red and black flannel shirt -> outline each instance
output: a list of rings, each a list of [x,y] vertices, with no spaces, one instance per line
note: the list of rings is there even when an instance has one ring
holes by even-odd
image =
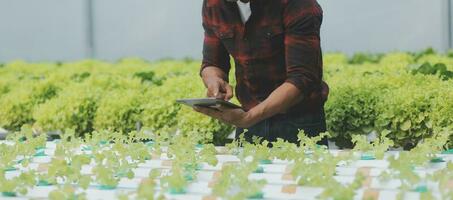
[[[230,55],[234,58],[236,69],[236,78],[237,84],[235,90],[237,97],[245,110],[249,110],[264,100],[277,88],[285,82],[295,85],[305,97],[303,101],[289,110],[304,113],[320,112],[327,97],[328,87],[322,80],[322,53],[320,45],[320,29],[323,14],[320,6],[316,0],[251,0],[250,4],[252,13],[246,24],[242,23],[237,3],[220,0],[204,0],[202,9],[203,25],[205,32],[203,52],[203,58],[201,70],[209,66],[216,66],[228,74],[230,70]]]

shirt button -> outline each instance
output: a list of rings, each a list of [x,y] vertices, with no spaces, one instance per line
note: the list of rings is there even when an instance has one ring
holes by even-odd
[[[271,34],[273,33],[267,32],[267,36],[270,37],[273,35]]]
[[[249,65],[249,61],[245,61],[245,64],[248,65]]]

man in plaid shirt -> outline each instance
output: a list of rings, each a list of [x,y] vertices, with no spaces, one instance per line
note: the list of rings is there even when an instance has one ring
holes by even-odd
[[[203,25],[205,32],[203,51],[203,60],[200,73],[207,90],[207,96],[228,100],[233,97],[233,90],[229,83],[228,77],[231,66],[230,61],[230,56],[234,59],[236,80],[235,94],[245,110],[223,108],[216,110],[205,108],[196,108],[195,110],[237,127],[236,138],[246,129],[245,138],[249,143],[254,135],[269,141],[275,141],[278,137],[290,142],[297,143],[298,130],[304,130],[307,135],[315,136],[326,130],[324,111],[323,107],[328,95],[328,86],[322,79],[322,53],[320,45],[320,29],[323,15],[322,10],[316,0],[204,0],[202,9]],[[325,138],[321,144],[328,144]]]

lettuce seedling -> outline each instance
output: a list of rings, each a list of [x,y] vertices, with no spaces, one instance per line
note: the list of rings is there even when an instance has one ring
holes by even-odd
[[[114,169],[107,167],[102,166],[104,165],[99,165],[95,167],[94,167],[92,171],[93,173],[96,177],[96,181],[99,183],[101,188],[109,189],[110,188],[114,189],[118,184],[119,182],[119,178],[115,176],[116,172]]]
[[[187,185],[192,181],[196,179],[197,170],[199,170],[200,163],[204,160],[212,162],[210,159],[215,150],[214,146],[205,145],[205,150],[201,150],[202,156],[199,156],[200,152],[198,155],[195,149],[198,142],[198,138],[187,137],[181,134],[172,137],[172,142],[168,148],[167,155],[173,157],[173,162],[171,170],[171,174],[162,178],[162,183],[166,185],[168,191],[173,194],[178,194],[185,193]]]
[[[39,174],[39,179],[40,183],[47,184],[57,184],[58,177],[66,183],[74,184],[79,184],[82,188],[86,189],[89,185],[91,181],[91,177],[87,175],[81,175],[82,166],[90,164],[91,160],[90,155],[86,154],[77,154],[76,152],[81,144],[81,139],[77,138],[75,134],[74,130],[67,129],[61,136],[60,142],[56,144],[55,155],[51,160],[51,161],[48,165],[46,172]]]
[[[144,179],[140,184],[138,188],[136,193],[137,193],[136,199],[143,200],[152,200],[157,199],[159,200],[164,199],[164,195],[160,195],[156,198],[155,199],[155,194],[154,189],[156,186],[156,180],[160,175],[160,171],[154,169],[150,171],[148,178]]]
[[[385,180],[391,178],[399,179],[401,182],[401,195],[404,195],[404,192],[410,190],[417,190],[417,186],[422,182],[426,182],[427,177],[423,177],[414,171],[414,167],[423,167],[427,166],[432,159],[436,157],[436,154],[440,153],[443,149],[445,145],[448,141],[449,135],[444,132],[439,132],[439,133],[430,138],[426,139],[421,143],[418,144],[415,148],[410,151],[403,151],[399,153],[398,157],[392,155],[388,160],[390,164],[388,172],[382,174],[381,178]]]
[[[227,165],[223,168],[221,176],[216,180],[213,189],[213,194],[218,197],[229,200],[240,200],[248,198],[258,197],[262,198],[263,194],[261,190],[267,182],[264,180],[249,180],[248,177],[258,166],[257,162],[250,162],[248,163],[243,161],[238,165]]]
[[[214,145],[212,144],[205,144],[199,153],[199,157],[201,162],[205,162],[212,166],[216,166],[218,162],[218,160],[216,156],[217,152]]]
[[[19,194],[23,195],[27,194],[29,188],[33,187],[36,183],[35,175],[35,171],[32,170],[27,172],[23,172],[18,176],[11,179],[7,179],[5,176],[5,172],[2,170],[0,170],[0,192],[5,196],[16,196],[18,192]]]
[[[349,184],[343,184],[336,181],[326,183],[324,187],[324,191],[319,195],[319,199],[326,200],[330,199],[335,200],[340,200],[353,199],[356,194],[356,190],[360,189],[365,178],[363,175],[359,174],[359,175],[355,177],[353,183]]]
[[[304,130],[300,130],[298,134],[298,142],[300,143],[300,147],[303,147],[305,151],[321,152],[325,152],[327,148],[326,146],[321,146],[316,143],[320,142],[324,137],[330,137],[330,134],[327,132],[321,133],[317,136],[313,137],[310,137],[305,134]]]
[[[291,172],[292,176],[296,178],[298,185],[309,186],[321,187],[330,182],[335,182],[334,176],[336,172],[336,166],[339,160],[337,157],[335,157],[329,153],[320,155],[315,153],[310,159],[300,160],[295,160],[294,166]]]
[[[171,170],[171,174],[167,176],[164,176],[161,180],[161,185],[164,185],[165,189],[171,194],[182,194],[187,193],[186,188],[189,183],[185,175],[184,169],[181,166],[177,165],[173,165],[172,169]]]
[[[439,189],[441,197],[441,199],[453,199],[453,191],[451,187],[453,187],[451,185],[453,181],[453,162],[448,162],[450,163],[447,163],[446,167],[433,173],[433,174],[428,175],[428,179],[434,182],[438,182],[439,184]]]
[[[385,153],[389,148],[393,146],[393,141],[386,137],[391,133],[387,130],[383,130],[385,131],[382,131],[379,137],[375,139],[372,143],[368,142],[367,137],[364,135],[353,135],[352,137],[352,141],[355,145],[353,151],[358,152],[362,154],[362,157],[368,155],[369,155],[376,158],[377,159],[383,159]]]
[[[271,151],[269,147],[269,142],[258,137],[253,136],[255,137],[252,138],[254,142],[252,143],[244,142],[243,145],[243,149],[242,153],[237,156],[242,160],[250,156],[254,159],[252,160],[255,161],[259,162],[263,164],[268,164],[272,163],[272,160]]]
[[[116,187],[121,177],[125,176],[131,180],[134,176],[132,169],[137,165],[129,163],[127,159],[122,154],[118,154],[118,152],[113,149],[110,150],[101,150],[93,153],[94,158],[96,165],[92,170],[93,174],[96,176],[96,180],[103,188],[108,189]]]
[[[240,147],[242,147],[244,143],[246,143],[244,136],[245,130],[244,132],[240,134],[239,139],[234,140],[230,143],[225,145],[225,146],[227,149],[227,153],[229,153],[233,155],[238,155],[240,152]]]
[[[49,193],[48,198],[51,200],[74,199],[81,200],[86,200],[86,194],[84,193],[77,193],[75,188],[72,185],[68,184],[64,184],[63,186],[59,186],[58,188],[54,190]]]
[[[277,141],[273,142],[272,145],[273,146],[270,152],[270,156],[272,159],[289,160],[295,160],[300,159],[300,155],[304,153],[299,151],[301,150],[301,149],[297,147],[297,145],[293,143],[286,142],[282,139],[278,137]]]

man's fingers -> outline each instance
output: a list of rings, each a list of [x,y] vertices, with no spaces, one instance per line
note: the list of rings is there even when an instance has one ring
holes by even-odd
[[[226,92],[224,100],[228,101],[229,100],[233,97],[233,88],[227,83],[225,83],[224,86],[225,92]]]
[[[225,93],[221,92],[219,94],[214,97],[217,99],[225,99],[226,97],[225,98]]]
[[[230,124],[230,123],[227,119],[226,120],[222,114],[222,108],[219,108],[220,111],[215,110],[215,109],[199,107],[195,106],[194,109],[196,111],[204,114],[214,118],[226,124]],[[228,108],[223,108],[226,109]]]
[[[225,93],[221,91],[219,87],[211,87],[213,88],[209,88],[207,93],[207,97],[212,97],[218,99],[225,99]]]
[[[234,110],[235,109],[239,109],[237,108],[233,108],[222,105],[221,104],[218,108],[221,112],[225,112]]]
[[[219,91],[220,85],[218,83],[214,83],[208,86],[207,96],[209,97],[213,97],[217,98],[218,94],[219,96]]]
[[[208,88],[207,95],[207,97],[213,97],[217,98],[217,97],[219,93],[218,87],[211,87],[213,88]]]
[[[196,111],[212,117],[219,119],[221,116],[221,112],[217,111],[213,109],[209,108],[197,107],[198,106],[194,107],[195,112]]]

